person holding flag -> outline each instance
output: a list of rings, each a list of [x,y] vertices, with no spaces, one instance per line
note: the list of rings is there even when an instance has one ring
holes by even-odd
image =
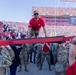
[[[76,75],[76,35],[72,40],[70,44],[69,57],[69,66],[66,71],[66,75]]]

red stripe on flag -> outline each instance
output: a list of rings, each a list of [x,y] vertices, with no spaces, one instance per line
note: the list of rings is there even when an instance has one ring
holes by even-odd
[[[10,45],[15,44],[25,44],[23,43],[28,44],[34,43],[47,42],[52,42],[50,43],[57,42],[63,42],[68,41],[74,37],[75,36],[72,36],[68,37],[53,37],[41,38],[33,38],[25,39],[13,40],[0,40],[0,46]]]

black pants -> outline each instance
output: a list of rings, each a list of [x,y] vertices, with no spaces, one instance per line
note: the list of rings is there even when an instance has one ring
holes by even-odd
[[[36,52],[34,52],[34,59],[33,60],[35,65],[36,61]]]
[[[10,67],[10,75],[16,75],[16,73],[17,67]]]
[[[27,53],[27,62],[29,62],[29,59],[31,63],[32,61],[32,56],[33,52],[32,51],[29,53]]]
[[[53,55],[52,56],[52,51],[50,51],[50,58],[51,64],[54,64]]]

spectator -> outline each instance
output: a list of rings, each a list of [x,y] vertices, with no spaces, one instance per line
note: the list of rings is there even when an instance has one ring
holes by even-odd
[[[50,72],[51,70],[51,63],[50,59],[51,61],[50,56],[50,43],[43,43],[42,46],[43,46],[42,49],[41,61],[40,65],[39,70],[42,70],[43,63],[45,59],[46,58],[48,65]]]
[[[11,45],[11,47],[13,50],[15,54],[15,57],[13,61],[12,60],[12,65],[10,67],[10,75],[16,75],[16,72],[18,65],[19,67],[20,61],[19,55],[22,48],[21,45]]]
[[[39,12],[36,10],[33,12],[34,18],[31,19],[28,26],[28,30],[27,34],[31,37],[33,36],[37,37],[39,34],[40,28],[43,27],[43,30],[45,34],[45,36],[47,36],[45,26],[45,24],[42,18],[39,18]]]
[[[63,44],[64,43],[59,43],[59,46],[57,50],[57,61],[55,65],[55,71],[56,75],[65,75],[66,69],[67,57],[67,52],[64,47]]]
[[[70,44],[69,55],[69,67],[67,68],[66,75],[76,75],[76,58],[75,60],[76,56],[76,37],[74,37],[71,42]]]

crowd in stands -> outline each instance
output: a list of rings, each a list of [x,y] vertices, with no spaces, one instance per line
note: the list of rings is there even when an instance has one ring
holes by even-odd
[[[50,26],[48,25],[46,26],[47,34],[49,37],[52,36],[75,36],[76,34],[76,26]],[[41,36],[43,33],[41,29],[41,31]]]
[[[0,46],[0,75],[9,75],[8,73],[10,72],[10,75],[15,75],[16,75],[17,69],[18,66],[19,68],[18,72],[21,72],[23,68],[22,69],[22,64],[25,68],[25,71],[28,72],[29,72],[29,67],[27,66],[31,63],[37,64],[36,65],[40,71],[43,69],[43,64],[46,57],[47,64],[48,62],[48,67],[49,71],[52,71],[53,69],[51,66],[52,64],[54,68],[55,74],[56,75],[65,75],[66,73],[67,68],[69,65],[69,50],[73,50],[74,48],[74,43],[76,46],[76,36],[75,38],[72,42],[70,41],[63,43],[65,42],[53,43],[42,43],[26,44],[22,44],[12,45],[4,46]],[[1,21],[0,24],[0,39],[4,40],[21,39],[25,39],[25,38],[27,34],[27,30],[28,24],[24,23],[14,22],[9,22]],[[76,35],[76,26],[55,26],[51,25],[53,26],[46,25],[46,29],[48,37],[53,36],[72,36]],[[46,9],[46,8],[42,11],[43,8],[39,8],[37,9],[41,11],[40,13],[47,11],[51,12],[49,13],[47,12],[46,14],[51,14],[53,15],[56,9],[52,8],[51,9],[52,12],[49,11],[50,8]],[[58,8],[57,10],[61,13],[57,13],[62,15],[64,13],[64,9],[62,12],[62,9]],[[44,37],[44,35],[42,30],[41,28],[39,36],[42,37]],[[73,9],[66,9],[67,12],[67,10],[72,11],[68,13],[71,13],[76,14],[76,13],[71,10]],[[76,54],[76,50],[75,48],[75,52]],[[76,55],[75,53],[75,57],[76,59]],[[69,47],[73,46],[72,47],[72,48]],[[9,68],[10,70],[7,69]],[[74,53],[73,51],[72,53]]]
[[[39,70],[41,71],[43,69],[42,66],[43,68],[43,63],[46,57],[46,59],[47,59],[49,71],[53,70],[51,66],[52,65],[54,65],[56,75],[65,75],[66,71],[67,68],[69,63],[68,64],[69,60],[68,59],[69,55],[68,53],[70,45],[70,41],[68,42],[64,42],[66,43],[61,42],[57,43],[43,43],[27,44],[23,44],[4,46],[0,46],[0,54],[1,52],[0,57],[0,75],[6,75],[7,72],[8,73],[8,70],[6,69],[10,68],[10,74],[11,75],[16,75],[17,67],[19,67],[19,71],[20,73],[22,69],[22,65],[24,65],[26,73],[27,72],[29,72],[28,64],[32,63],[36,64]],[[19,25],[13,24],[10,25],[9,23],[7,24],[2,23],[4,22],[0,22],[0,38],[4,40],[17,39],[22,39],[20,38],[24,39],[26,37],[27,31],[26,33],[27,29],[27,25],[24,25],[24,27],[25,28],[21,29],[17,26]],[[76,34],[75,31],[75,26],[56,26],[58,27],[54,26],[48,26],[47,24],[46,28],[47,30],[48,36],[65,35],[74,35]],[[41,28],[40,35],[38,36],[42,37],[44,36]],[[4,63],[5,62],[7,63]],[[8,74],[7,74],[8,75],[10,75]]]
[[[11,25],[13,24],[5,24],[2,22],[0,22],[0,38],[4,39],[2,40],[13,39],[17,39],[24,38],[26,35],[26,30],[24,30],[24,28],[21,24],[21,27],[19,24],[19,26],[16,24]],[[25,29],[26,29],[26,28],[25,27]]]
[[[54,15],[58,16],[59,14],[59,16],[68,15],[70,14],[72,16],[76,16],[76,10],[75,12],[76,9],[74,8],[63,8],[59,7],[61,8],[57,7],[59,8],[49,7],[34,7],[33,6],[32,11],[34,10],[38,10],[40,15],[48,15],[52,16],[50,15],[54,16],[52,15],[56,16]]]
[[[24,23],[24,24],[12,22],[0,22],[4,24],[2,25],[0,25],[0,36],[1,34],[3,39],[8,39],[8,38],[11,39],[15,37],[16,35],[16,39],[19,39],[21,34],[21,37],[23,37],[27,34],[27,30],[28,24]],[[46,25],[46,28],[48,37],[53,36],[72,36],[76,35],[76,26],[55,26],[51,25],[53,26]],[[39,36],[44,37],[43,31],[41,28]],[[9,38],[9,37],[10,37],[11,38]]]

